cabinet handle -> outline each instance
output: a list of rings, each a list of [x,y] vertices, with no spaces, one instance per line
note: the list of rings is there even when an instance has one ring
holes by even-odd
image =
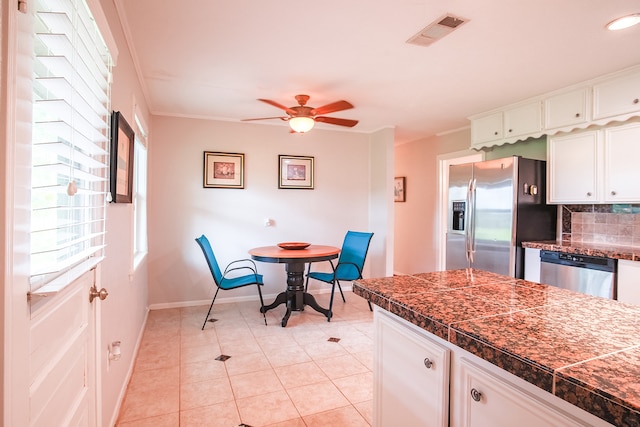
[[[477,402],[479,402],[480,401],[482,397],[482,393],[477,390],[478,389],[472,388],[470,393],[473,400]]]
[[[591,192],[587,192],[586,194],[589,198],[592,194]]]
[[[633,104],[638,104],[640,101],[640,99],[639,98],[635,98],[633,101]]]
[[[498,135],[498,131],[496,131],[495,130],[494,135]]]
[[[611,195],[615,196],[616,195],[616,191],[611,191]]]
[[[511,129],[509,129],[508,132],[510,133],[514,130]]]
[[[577,118],[578,118],[582,115],[580,113],[576,113],[575,116]]]
[[[427,369],[430,369],[433,365],[433,363],[428,357],[424,359],[424,364]]]

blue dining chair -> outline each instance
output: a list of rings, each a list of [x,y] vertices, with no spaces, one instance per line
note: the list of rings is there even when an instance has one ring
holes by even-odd
[[[340,281],[352,281],[362,278],[362,272],[370,243],[373,233],[349,231],[345,236],[337,264],[334,266],[333,262],[329,260],[332,268],[332,272],[311,272],[311,263],[309,263],[305,287],[305,291],[308,289],[309,279],[313,279],[327,283],[332,285],[329,310],[328,322],[331,319],[334,294],[336,283],[342,296],[343,302],[346,302],[343,292],[341,288]],[[371,310],[370,302],[369,306]]]
[[[222,273],[208,239],[204,234],[200,237],[195,239],[202,250],[217,288],[203,325],[202,328],[203,331],[207,322],[219,290],[229,290],[251,285],[257,285],[261,306],[260,310],[263,314],[265,325],[267,325],[266,315],[264,309],[264,304],[260,286],[264,285],[263,280],[263,276],[257,273],[257,268],[254,262],[250,259],[237,260],[230,263]],[[251,271],[251,273],[243,275],[237,275],[241,270]],[[232,277],[226,277],[230,272]],[[240,265],[240,263],[245,263],[245,265]]]

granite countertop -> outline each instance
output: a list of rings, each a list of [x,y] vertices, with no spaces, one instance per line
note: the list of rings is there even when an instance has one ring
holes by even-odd
[[[353,286],[354,293],[443,339],[615,425],[640,426],[640,307],[474,269],[465,269],[420,274],[357,280]]]
[[[602,244],[598,243],[580,243],[568,241],[554,241],[540,241],[522,242],[523,248],[530,248],[568,253],[575,254],[605,257],[615,259],[620,259],[636,261],[640,261],[640,247],[623,246]]]

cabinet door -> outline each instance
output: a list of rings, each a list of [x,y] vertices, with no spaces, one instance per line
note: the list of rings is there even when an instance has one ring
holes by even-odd
[[[632,203],[640,201],[640,166],[638,162],[640,158],[640,122],[626,125],[605,129],[605,177],[604,194],[605,202],[614,203]]]
[[[459,425],[466,427],[501,427],[512,426],[523,427],[560,426],[564,427],[584,425],[570,415],[530,394],[524,390],[502,378],[497,377],[463,357],[460,364],[460,380],[457,392],[457,403],[461,404],[461,419]]]
[[[534,134],[541,131],[542,127],[541,118],[541,102],[535,102],[524,105],[507,110],[504,113],[504,137],[506,138],[530,134]]]
[[[545,114],[544,129],[551,129],[567,127],[584,123],[588,120],[587,113],[587,104],[588,88],[581,88],[581,89],[553,96],[546,99],[544,110]]]
[[[422,333],[396,320],[389,315],[376,312],[376,350],[374,362],[375,369],[374,374],[374,425],[379,427],[402,426],[448,426],[449,416],[449,350],[428,338]]]
[[[547,171],[548,203],[598,203],[597,178],[597,167],[598,135],[597,131],[591,131],[571,135],[549,138],[547,150],[548,154]]]
[[[503,119],[502,112],[500,112],[472,120],[471,124],[472,140],[472,145],[480,144],[484,142],[502,139],[503,135]]]
[[[618,260],[617,294],[618,301],[633,304],[640,305],[640,262],[636,261]]]
[[[599,119],[640,111],[640,72],[636,72],[594,85],[594,108],[593,119]]]

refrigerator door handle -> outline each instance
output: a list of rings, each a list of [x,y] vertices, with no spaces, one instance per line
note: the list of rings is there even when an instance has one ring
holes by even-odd
[[[471,178],[468,183],[466,197],[466,201],[467,211],[466,220],[467,224],[465,228],[465,255],[468,262],[471,262],[470,236],[470,231],[473,218],[472,200],[471,199],[472,190],[473,178]]]
[[[470,221],[468,229],[467,242],[468,240],[468,257],[469,261],[473,264],[474,260],[475,246],[475,228],[476,194],[476,179],[474,178],[470,180],[469,193],[469,199],[470,215],[469,219]]]

